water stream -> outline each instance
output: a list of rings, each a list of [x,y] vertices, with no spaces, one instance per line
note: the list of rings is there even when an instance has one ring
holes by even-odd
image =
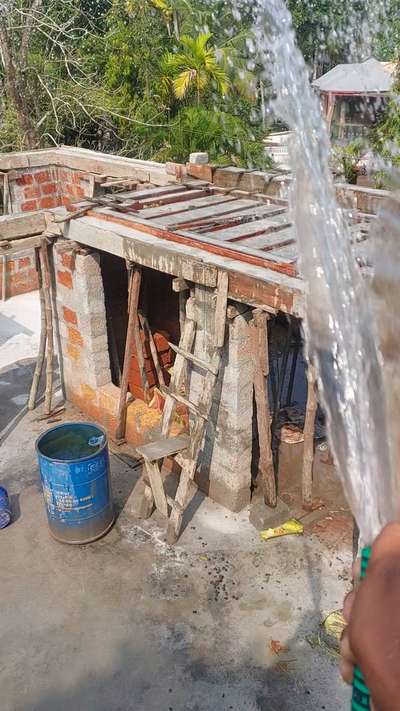
[[[345,214],[338,206],[329,162],[330,144],[318,101],[310,85],[309,76],[302,54],[297,47],[290,14],[283,0],[257,0],[258,17],[256,25],[257,48],[274,91],[273,112],[296,133],[290,149],[294,179],[289,198],[301,256],[300,269],[307,286],[305,328],[308,356],[318,373],[319,397],[326,413],[331,444],[346,494],[361,531],[362,541],[370,543],[385,523],[398,515],[397,504],[398,500],[396,469],[392,466],[395,423],[391,420],[400,399],[387,392],[389,383],[383,369],[384,353],[380,319],[390,319],[388,286],[396,288],[400,277],[398,261],[393,275],[393,252],[397,252],[396,240],[391,241],[392,254],[388,262],[382,251],[386,240],[380,240],[380,281],[375,277],[375,288],[371,288],[371,280],[364,278],[352,252],[350,231]],[[381,300],[378,312],[376,295],[378,291]],[[391,330],[392,339],[400,337]],[[386,212],[386,224],[391,222]],[[388,282],[388,263],[391,267]]]

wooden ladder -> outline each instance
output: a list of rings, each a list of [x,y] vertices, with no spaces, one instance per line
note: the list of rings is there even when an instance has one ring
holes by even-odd
[[[155,507],[168,519],[166,541],[171,544],[175,543],[179,536],[184,513],[189,501],[191,488],[195,475],[204,435],[212,405],[215,388],[218,379],[225,336],[228,283],[228,273],[219,270],[215,298],[215,310],[211,355],[209,363],[195,356],[192,351],[196,333],[197,322],[190,318],[189,308],[181,334],[179,346],[173,346],[176,356],[169,388],[162,387],[166,397],[161,426],[162,438],[137,448],[138,453],[144,457],[145,471],[144,475],[145,487],[142,505],[142,518],[148,518]],[[181,472],[178,487],[174,498],[167,495],[165,491],[162,474],[162,466],[164,458],[178,455]],[[173,437],[168,437],[175,407],[177,403],[185,404],[192,415],[190,434]],[[190,401],[181,391],[188,373],[188,366],[194,364],[204,373],[201,393],[196,404]]]

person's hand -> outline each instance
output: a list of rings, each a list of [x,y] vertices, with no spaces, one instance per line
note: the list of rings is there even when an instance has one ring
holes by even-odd
[[[341,641],[341,673],[345,681],[352,683],[355,664],[359,666],[363,673],[373,701],[375,711],[400,711],[400,524],[392,523],[385,527],[374,543],[366,575],[354,592],[350,593],[345,599],[343,613],[348,624]],[[355,577],[359,576],[359,568],[355,572]]]

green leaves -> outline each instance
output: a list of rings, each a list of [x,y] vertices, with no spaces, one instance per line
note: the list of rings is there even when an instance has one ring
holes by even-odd
[[[201,33],[194,38],[184,34],[180,39],[180,51],[176,53],[167,52],[162,62],[162,67],[164,71],[163,84],[165,88],[171,89],[176,99],[183,100],[191,94],[195,94],[198,105],[206,89],[215,88],[222,96],[228,92],[230,88],[229,80],[227,75],[219,64],[216,57],[216,49],[209,44],[212,38],[212,33]]]

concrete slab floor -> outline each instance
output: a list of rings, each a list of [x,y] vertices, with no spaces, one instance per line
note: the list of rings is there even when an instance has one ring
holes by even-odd
[[[114,496],[119,516],[114,528],[104,539],[87,546],[66,546],[52,539],[48,531],[34,450],[34,439],[48,425],[38,421],[39,409],[20,421],[1,447],[0,481],[11,493],[15,521],[0,533],[0,567],[3,575],[0,590],[1,631],[0,662],[1,711],[209,711],[269,711],[303,709],[335,711],[349,707],[349,693],[338,677],[338,659],[324,648],[311,646],[308,641],[326,614],[339,607],[348,587],[351,562],[350,541],[333,550],[312,534],[263,542],[248,521],[248,511],[233,515],[199,494],[192,500],[191,517],[175,549],[163,543],[164,521],[156,515],[145,522],[134,519],[130,495],[137,485],[140,468],[121,452],[111,456]],[[270,648],[272,639],[287,648],[277,656]],[[68,410],[65,419],[79,418],[79,412]]]
[[[17,361],[24,358],[36,358],[38,349],[40,334],[40,305],[38,291],[34,291],[9,298],[4,302],[0,302],[0,369],[13,364]]]

